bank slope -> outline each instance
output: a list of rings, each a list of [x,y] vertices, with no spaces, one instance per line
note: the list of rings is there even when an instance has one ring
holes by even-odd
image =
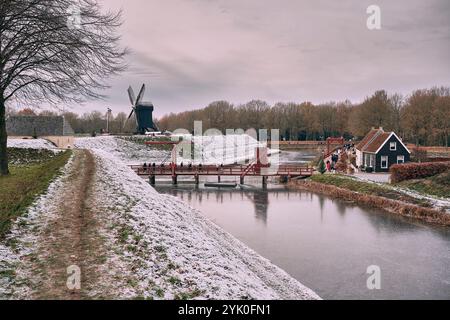
[[[191,208],[185,203],[174,197],[157,193],[154,189],[112,154],[101,149],[91,148],[97,164],[97,203],[115,224],[114,232],[119,254],[127,266],[131,285],[127,294],[130,296],[155,299],[318,299],[317,295],[286,273],[202,216],[201,213]]]

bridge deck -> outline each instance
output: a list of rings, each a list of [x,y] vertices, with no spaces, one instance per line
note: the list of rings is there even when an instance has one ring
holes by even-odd
[[[241,165],[211,166],[194,166],[190,167],[186,166],[181,167],[179,165],[174,168],[170,165],[152,167],[152,166],[145,167],[140,165],[129,166],[140,176],[241,176],[286,176],[290,177],[307,176],[311,176],[313,173],[313,168],[306,165],[281,165],[277,167],[267,168],[255,165]]]

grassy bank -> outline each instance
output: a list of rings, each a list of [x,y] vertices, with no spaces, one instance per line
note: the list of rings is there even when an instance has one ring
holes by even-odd
[[[41,163],[22,166],[13,166],[10,168],[11,174],[5,177],[0,177],[0,238],[4,237],[9,230],[13,221],[18,217],[24,213],[26,209],[30,206],[37,197],[46,191],[51,181],[56,177],[60,170],[67,162],[71,154],[71,150],[61,153],[50,159]]]
[[[291,182],[291,187],[295,188],[324,194],[330,197],[352,202],[362,205],[380,209],[395,214],[407,217],[414,218],[431,223],[450,226],[450,215],[433,208],[427,200],[417,199],[398,191],[393,190],[387,186],[379,185],[367,182],[356,180],[345,176],[337,175],[314,175],[311,179],[300,181]]]
[[[450,197],[450,170],[445,172],[429,178],[413,180],[408,180],[397,184],[398,186],[410,189],[415,191],[421,194],[442,197]]]
[[[350,178],[350,177],[338,175],[314,175],[311,179],[311,181],[331,185],[348,190],[362,194],[383,197],[389,199],[395,200],[399,200],[405,202],[424,207],[430,207],[431,205],[428,201],[409,196],[401,192],[396,191],[389,187],[369,182],[366,182]]]

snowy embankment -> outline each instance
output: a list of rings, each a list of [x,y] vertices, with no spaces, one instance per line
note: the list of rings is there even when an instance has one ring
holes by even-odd
[[[176,162],[184,161],[184,163],[189,163],[209,165],[222,164],[232,164],[256,158],[256,148],[266,146],[266,144],[260,142],[248,135],[244,134],[240,135],[236,134],[230,135],[194,136],[190,137],[194,147],[192,151],[194,156],[194,160],[179,157]],[[274,154],[280,151],[270,149],[268,154]]]
[[[76,138],[74,144],[75,148],[90,149],[96,149],[103,150],[127,164],[138,164],[156,162],[160,162],[164,160],[168,157],[170,157],[170,152],[166,151],[156,150],[150,146],[148,146],[132,142],[111,136],[100,136],[93,138],[90,137],[86,138]]]
[[[425,195],[409,189],[389,184],[388,182],[381,182],[370,178],[370,176],[366,177],[366,175],[359,175],[353,176],[348,174],[347,177],[361,181],[367,182],[368,183],[372,183],[385,188],[388,188],[394,191],[402,193],[413,198],[426,201],[430,203],[435,209],[440,210],[450,215],[450,198],[442,198],[435,196],[429,195]],[[388,177],[388,174],[383,176]]]
[[[46,149],[53,150],[57,148],[53,145],[53,144],[46,140],[42,139],[14,139],[8,138],[7,141],[7,147],[10,148],[34,149]]]
[[[182,163],[187,164],[191,163],[196,164],[210,165],[231,164],[253,159],[256,157],[256,148],[266,146],[248,135],[231,135],[223,136],[217,135],[215,136],[197,136],[189,137],[193,143],[193,148],[188,150],[190,157],[182,154],[186,152],[181,147],[176,160],[178,164]],[[138,164],[167,161],[172,161],[171,152],[167,151],[156,150],[151,146],[140,144],[110,136],[103,136],[92,138],[77,138],[75,141],[75,147],[79,148],[94,149],[99,149],[110,153],[127,164]],[[270,149],[268,154],[277,154],[279,150]]]
[[[197,211],[191,208],[187,204],[172,196],[159,194],[145,181],[137,176],[121,159],[125,155],[116,156],[109,145],[104,143],[95,144],[93,140],[77,140],[75,145],[89,149],[95,155],[99,187],[95,188],[104,192],[96,198],[105,202],[104,207],[112,208],[110,217],[130,230],[123,253],[128,265],[132,266],[134,275],[137,279],[134,292],[145,297],[171,299],[175,297],[186,297],[204,299],[319,299],[316,294],[283,271],[204,217]]]

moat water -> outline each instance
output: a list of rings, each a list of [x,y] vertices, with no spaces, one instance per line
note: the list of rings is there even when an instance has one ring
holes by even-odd
[[[202,184],[198,187],[188,182],[182,182],[176,187],[162,183],[156,184],[159,192],[175,195],[200,211],[208,218],[281,268],[326,299],[450,299],[450,228],[436,227],[380,211],[367,208],[308,192],[289,190],[273,181],[266,190],[261,190],[259,179],[249,179],[244,189],[227,189],[205,188]],[[370,276],[367,272],[368,266],[378,266],[380,270],[380,279],[381,289],[368,290],[367,281]],[[289,152],[281,155],[282,162],[303,162],[315,156],[311,154],[302,152]]]

